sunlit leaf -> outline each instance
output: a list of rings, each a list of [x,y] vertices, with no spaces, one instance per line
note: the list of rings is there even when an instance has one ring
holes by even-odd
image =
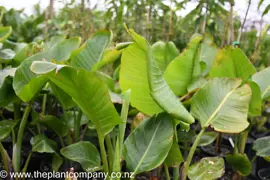
[[[251,91],[250,87],[246,83],[241,87],[241,79],[214,78],[205,85],[193,96],[191,106],[191,111],[192,115],[198,119],[202,127],[206,127],[211,126],[217,131],[221,132],[234,133],[238,133],[246,129],[249,124],[247,120],[250,98],[251,100]]]

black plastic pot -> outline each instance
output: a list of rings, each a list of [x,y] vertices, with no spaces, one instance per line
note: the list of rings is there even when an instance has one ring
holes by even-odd
[[[258,175],[261,180],[270,180],[270,168],[265,168],[263,169],[262,169],[258,171]]]

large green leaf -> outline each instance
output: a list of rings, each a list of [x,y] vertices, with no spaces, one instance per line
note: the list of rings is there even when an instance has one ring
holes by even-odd
[[[159,68],[152,54],[151,48],[148,43],[144,38],[137,34],[130,28],[128,31],[135,41],[135,43],[126,48],[122,57],[122,62],[120,72],[120,85],[123,91],[131,89],[131,104],[139,110],[145,113],[150,115],[161,112],[163,108],[167,113],[168,113],[181,120],[187,123],[193,123],[194,119],[188,112],[174,94],[164,79],[162,71]]]
[[[262,71],[258,72],[252,76],[252,80],[257,83],[260,88],[261,92],[261,97],[264,101],[265,100],[270,96],[270,67],[263,69]]]
[[[232,166],[233,170],[238,172],[241,176],[247,176],[251,173],[252,167],[252,165],[248,158],[246,154],[242,154],[238,153],[240,154],[230,154],[226,156],[226,161]]]
[[[55,141],[51,140],[46,137],[42,135],[37,135],[31,139],[32,149],[33,152],[46,153],[54,153],[56,151],[57,147],[57,143]]]
[[[183,50],[185,51],[181,53],[181,55],[174,59],[168,66],[165,72],[164,71],[164,76],[169,85],[172,89],[175,94],[178,95],[183,95],[187,93],[187,90],[188,86],[191,82],[194,74],[194,75],[199,73],[201,66],[200,68],[200,63],[198,62],[199,58],[196,58],[197,51],[198,51],[200,46],[199,46],[201,41],[203,37],[199,35],[195,35],[191,40],[189,44],[187,49]]]
[[[62,41],[58,44],[54,46],[50,49],[46,51],[38,53],[24,60],[17,69],[15,74],[13,83],[13,87],[17,95],[18,96],[24,101],[30,101],[41,89],[45,84],[47,82],[47,78],[43,76],[38,76],[34,74],[34,73],[30,71],[30,67],[33,61],[40,61],[46,59],[44,60],[50,61],[52,60],[57,61],[61,61],[66,60],[69,58],[71,51],[79,47],[80,42],[80,38],[76,37],[74,38],[73,38]]]
[[[163,72],[164,72],[168,65],[173,59],[179,55],[179,51],[176,47],[174,43],[171,41],[166,43],[161,41],[159,41],[152,45],[152,52],[153,56],[155,59],[158,65],[160,70]]]
[[[169,65],[164,74],[165,78],[172,89],[176,95],[183,95],[192,90],[197,88],[199,85],[204,83],[202,77],[208,74],[217,53],[217,48],[215,44],[212,36],[206,33],[204,37],[198,35],[194,35],[189,43],[188,48],[183,51],[180,56],[174,59]]]
[[[9,36],[12,32],[12,27],[11,26],[8,26],[4,27],[0,27],[0,43],[5,41]]]
[[[1,121],[0,122],[0,141],[3,140],[8,137],[13,128],[16,124],[16,122],[11,120],[3,120]]]
[[[253,150],[257,151],[256,152],[257,157],[258,156],[265,157],[270,156],[270,136],[266,136],[268,137],[263,137],[256,140],[253,145]]]
[[[62,69],[58,69],[58,72],[52,71],[46,76],[56,85],[72,97],[73,101],[78,105],[83,112],[95,125],[98,131],[103,135],[105,135],[111,131],[113,127],[121,122],[120,118],[110,99],[110,97],[107,86],[101,81],[91,72],[89,72],[83,69],[76,70],[75,68],[69,67],[62,67],[61,65]],[[46,62],[43,67],[39,65],[43,62],[34,62],[31,67],[32,70],[35,70],[40,73],[42,72],[42,68],[46,69]],[[36,68],[37,63],[40,69]],[[48,71],[44,71],[45,74]],[[58,66],[54,67],[57,69]]]
[[[103,57],[103,52],[104,54],[105,49],[108,45],[109,44],[112,37],[111,36],[111,32],[109,31],[99,31],[90,39],[86,41],[86,44],[85,44],[83,49],[78,53],[71,58],[71,65],[75,67],[78,67],[83,68],[87,70],[91,70],[95,64],[99,62]]]
[[[234,133],[238,133],[246,129],[249,124],[247,120],[248,110],[249,106],[249,102],[251,98],[251,91],[250,87],[246,84],[240,87],[242,81],[240,79],[218,78],[214,78],[205,85],[193,96],[191,106],[191,111],[192,115],[198,119],[202,127],[206,127],[211,126],[217,131],[221,132]]]
[[[207,157],[202,159],[197,163],[196,163],[189,167],[188,174],[189,179],[194,180],[214,180],[219,178],[223,175],[225,171],[224,166],[224,162],[223,158],[217,157]]]
[[[252,74],[256,73],[256,70],[245,54],[241,49],[237,48],[230,47],[226,47],[226,48],[221,49],[218,53],[217,57],[214,63],[210,73],[210,77],[225,77],[236,78],[240,78],[244,80],[248,79]]]
[[[95,146],[92,143],[84,141],[83,141],[73,144],[61,149],[61,154],[65,157],[73,161],[80,163],[82,167],[85,171],[92,171],[92,170],[100,168],[101,165],[99,152]]]
[[[164,114],[160,114],[144,121],[129,135],[124,144],[123,155],[124,158],[130,171],[134,172],[136,174],[141,173],[139,172],[149,171],[161,165],[167,156],[171,148],[173,141],[173,136],[174,132],[173,127],[173,119],[168,115]]]

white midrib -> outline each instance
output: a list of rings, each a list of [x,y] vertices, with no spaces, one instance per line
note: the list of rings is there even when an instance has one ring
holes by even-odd
[[[205,124],[208,126],[209,124],[221,108],[225,103],[226,101],[233,92],[234,92],[236,88],[235,88],[231,90],[223,99],[217,108],[209,118],[206,122]]]
[[[146,150],[144,154],[136,167],[134,171],[135,174],[142,163],[144,159],[148,153],[149,150],[152,143],[154,139],[156,134],[161,122],[161,120],[159,120],[159,123],[155,130],[155,131],[149,143],[149,145]]]

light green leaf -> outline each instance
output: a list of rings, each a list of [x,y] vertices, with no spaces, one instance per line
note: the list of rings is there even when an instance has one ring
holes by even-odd
[[[172,89],[175,94],[178,95],[183,95],[187,93],[187,89],[193,78],[193,75],[198,74],[201,68],[199,63],[198,58],[196,58],[197,51],[198,51],[203,37],[199,35],[195,35],[191,40],[189,44],[187,49],[186,49],[177,57],[169,64],[165,72],[164,71],[164,76],[169,85]]]
[[[4,27],[0,27],[0,43],[5,41],[10,35],[12,32],[12,27],[11,26],[8,26]]]
[[[3,140],[8,137],[13,128],[17,123],[15,121],[9,120],[1,120],[0,123],[0,140]]]
[[[173,127],[173,119],[169,116],[165,114],[160,114],[144,121],[129,135],[124,144],[123,155],[124,159],[126,160],[128,169],[136,174],[141,173],[139,172],[149,171],[161,165],[167,156],[171,148],[173,141],[173,136],[174,132]]]
[[[249,106],[249,116],[257,116],[261,115],[262,100],[261,99],[261,92],[260,88],[257,83],[256,83],[252,81],[248,81],[248,83],[252,91],[252,94]]]
[[[99,152],[95,146],[92,143],[84,141],[83,141],[73,144],[61,149],[61,154],[68,159],[80,163],[82,167],[85,171],[90,171],[94,169],[98,169],[100,166],[101,165]]]
[[[200,141],[198,145],[199,146],[206,146],[214,142],[216,139],[218,135],[219,134],[213,131],[212,132],[210,131],[208,132],[206,132],[201,136]]]
[[[258,72],[252,76],[252,80],[260,87],[261,93],[261,97],[263,100],[267,100],[265,99],[269,98],[270,94],[270,67],[263,69],[262,71]]]
[[[217,157],[207,157],[202,159],[197,163],[196,163],[189,167],[188,176],[190,180],[214,180],[219,178],[224,174],[225,170],[224,166],[224,162],[223,158]]]
[[[105,135],[111,131],[113,127],[121,122],[121,120],[116,110],[111,102],[107,86],[95,76],[96,75],[83,69],[76,70],[75,68],[69,67],[64,67],[56,73],[53,71],[46,75],[52,82],[72,97],[73,101],[78,105],[83,112],[95,125],[100,135]],[[35,68],[35,62],[30,69],[34,69],[41,72]]]
[[[93,66],[91,71],[94,72],[106,65],[110,63],[112,63],[118,59],[120,58],[122,51],[119,51],[115,49],[109,49],[111,50],[106,50],[103,55],[103,58],[95,64]]]
[[[55,141],[51,140],[46,137],[42,135],[37,135],[31,139],[32,149],[33,152],[46,153],[54,153],[56,151],[57,147],[57,143]]]
[[[3,49],[1,50],[0,51],[0,59],[6,60],[10,60],[15,56],[15,52],[13,50],[9,49]]]
[[[153,44],[151,48],[152,48],[152,52],[153,56],[155,59],[158,65],[159,69],[163,72],[164,72],[168,65],[173,59],[179,55],[179,51],[176,47],[174,43],[172,41],[164,43],[165,42],[159,41],[154,44]]]
[[[105,49],[108,45],[109,44],[112,37],[110,36],[112,36],[110,31],[99,31],[90,39],[86,41],[86,44],[85,44],[83,49],[78,53],[71,58],[71,65],[75,67],[78,67],[83,68],[90,71],[96,63],[97,63],[102,60]],[[98,67],[95,67],[95,69],[98,69]]]
[[[70,96],[64,91],[52,82],[50,82],[50,86],[52,90],[53,94],[57,99],[60,103],[62,107],[66,110],[75,106],[75,104]]]
[[[253,149],[255,152],[256,150],[256,155],[262,157],[270,156],[270,136],[266,136],[268,137],[263,137],[258,139],[254,142],[252,150]]]
[[[247,176],[251,173],[252,167],[252,165],[248,158],[246,154],[242,154],[238,153],[239,154],[230,154],[226,156],[226,161],[232,166],[233,170],[238,172],[241,176]]]
[[[80,42],[80,38],[76,37],[74,38],[68,39],[61,42],[53,47],[47,51],[41,52],[34,55],[24,60],[17,69],[16,73],[15,74],[13,83],[13,87],[18,97],[19,97],[24,101],[30,101],[41,89],[45,84],[47,82],[47,78],[43,76],[38,76],[30,71],[30,67],[33,61],[40,61],[46,59],[44,60],[51,61],[51,60],[60,61],[66,60],[69,58],[71,51],[79,47]]]
[[[250,61],[243,51],[238,48],[228,47],[220,50],[214,63],[210,73],[210,77],[225,77],[236,78],[240,78],[244,80],[248,79],[252,74],[256,73],[256,69],[255,68]]]
[[[144,38],[137,34],[130,28],[128,31],[135,41],[135,43],[126,48],[122,57],[122,61],[120,73],[120,85],[123,90],[131,89],[131,104],[143,112],[147,114],[151,114],[158,113],[162,111],[160,107],[168,113],[181,120],[187,123],[193,123],[194,119],[188,112],[174,94],[164,79],[162,71],[159,68],[152,54],[151,49],[148,43]],[[139,66],[135,66],[134,60],[142,64]],[[144,67],[146,62],[146,68],[142,68]],[[143,72],[141,68],[146,72]],[[147,84],[140,84],[145,83]]]
[[[250,87],[246,84],[240,87],[242,81],[240,79],[214,78],[206,84],[193,96],[191,106],[191,111],[192,115],[198,119],[202,127],[206,127],[211,126],[217,131],[222,132],[233,133],[237,133],[241,132],[247,128],[249,124],[247,119],[249,104],[251,97],[251,91]]]

